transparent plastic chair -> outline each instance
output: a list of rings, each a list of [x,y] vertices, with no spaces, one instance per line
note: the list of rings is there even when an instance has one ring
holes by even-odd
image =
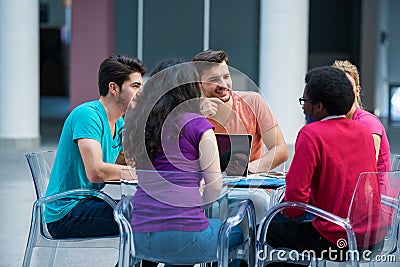
[[[270,257],[267,255],[272,255],[271,251],[275,249],[268,244],[266,240],[268,228],[274,216],[278,213],[286,209],[297,209],[311,213],[343,228],[348,236],[345,242],[348,246],[349,252],[344,260],[354,267],[358,267],[360,263],[369,263],[370,266],[374,266],[375,259],[381,258],[392,259],[387,255],[393,255],[397,250],[400,207],[400,171],[392,171],[394,172],[370,173],[361,173],[358,179],[352,198],[347,217],[342,218],[317,207],[303,203],[295,202],[283,202],[273,207],[267,212],[260,225],[257,234],[257,255],[256,266],[260,267],[272,262],[281,261],[276,257]],[[292,262],[308,266],[311,262],[313,266],[325,266],[328,259],[315,257],[309,253],[305,253],[302,261]],[[367,248],[375,244],[378,244],[384,240],[383,246],[378,246],[367,253],[367,257],[359,251],[363,248]],[[371,185],[385,179],[386,183],[379,183],[379,191],[374,191]],[[287,255],[291,253],[300,254],[288,248],[279,248],[279,251],[286,252]],[[280,255],[280,259],[286,258]]]
[[[220,267],[227,266],[231,259],[242,259],[248,262],[249,266],[254,266],[255,254],[255,235],[256,231],[254,206],[252,202],[248,200],[244,200],[232,207],[228,207],[228,188],[226,183],[224,183],[220,196],[215,202],[203,204],[203,210],[208,218],[220,218],[223,222],[218,238],[217,262]],[[150,176],[185,175],[183,172],[135,170],[131,168],[121,170],[121,200],[114,211],[114,216],[119,225],[120,231],[120,243],[119,266],[122,267],[132,266],[139,263],[143,259],[159,262],[163,262],[163,260],[159,260],[155,258],[150,259],[142,258],[135,253],[134,234],[130,223],[133,204],[133,197],[136,191],[138,183],[135,181],[138,176],[151,179]],[[242,243],[229,250],[229,234],[234,226],[240,225],[240,223],[243,228],[245,239]],[[215,261],[212,257],[206,262],[189,262],[183,257],[180,262],[167,262],[170,264],[206,264]],[[207,175],[200,172],[196,175]]]
[[[269,204],[268,209],[270,209],[283,201],[285,193],[286,187],[287,186],[282,186],[275,189],[271,190],[270,195],[270,200]]]
[[[33,205],[30,229],[24,257],[23,264],[24,267],[31,266],[31,261],[33,254],[35,248],[42,247],[46,247],[51,249],[51,253],[47,260],[41,254],[40,261],[40,266],[54,266],[58,248],[111,248],[118,249],[119,240],[118,236],[97,237],[79,238],[53,238],[48,231],[44,218],[44,211],[47,203],[67,198],[80,196],[85,197],[96,197],[101,199],[108,203],[113,208],[117,207],[115,201],[103,192],[98,190],[86,189],[80,189],[72,190],[50,196],[45,196],[50,177],[51,172],[55,157],[55,150],[34,153],[30,153],[25,155],[29,165],[36,193],[37,198]]]
[[[391,161],[391,169],[392,171],[399,170],[400,170],[400,155],[398,154],[391,153],[390,157]]]

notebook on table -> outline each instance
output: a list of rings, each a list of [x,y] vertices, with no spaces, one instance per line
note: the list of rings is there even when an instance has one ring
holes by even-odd
[[[274,189],[286,185],[286,183],[284,179],[272,178],[257,176],[253,177],[249,177],[245,179],[236,181],[233,181],[229,182],[229,186],[231,186],[239,188],[255,188]]]

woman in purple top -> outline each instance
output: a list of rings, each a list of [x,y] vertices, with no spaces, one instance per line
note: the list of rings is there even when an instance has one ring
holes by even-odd
[[[211,257],[216,260],[217,243],[218,233],[222,223],[219,219],[209,219],[205,216],[201,206],[204,202],[209,203],[214,201],[219,197],[222,186],[222,180],[217,145],[212,125],[200,114],[199,105],[200,90],[197,84],[196,76],[189,63],[185,64],[181,61],[169,60],[160,63],[152,73],[150,79],[146,82],[143,92],[136,101],[136,107],[127,111],[125,118],[124,150],[128,163],[135,166],[137,170],[156,170],[151,175],[138,171],[138,187],[134,196],[131,223],[134,234],[135,250],[140,257],[161,262],[203,262]],[[243,233],[238,226],[230,235],[230,245],[235,245],[243,240]],[[203,178],[205,185],[202,191],[200,185]]]
[[[365,125],[370,131],[374,140],[377,164],[377,168],[378,172],[383,172],[390,171],[391,166],[390,161],[390,148],[389,143],[384,126],[378,118],[374,115],[364,110],[362,104],[360,96],[361,87],[360,86],[359,75],[357,67],[348,61],[336,60],[332,66],[340,69],[345,72],[353,87],[354,92],[356,97],[352,107],[346,115],[347,118],[358,121]]]

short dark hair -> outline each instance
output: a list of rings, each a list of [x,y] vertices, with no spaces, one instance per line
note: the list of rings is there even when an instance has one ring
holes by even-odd
[[[308,98],[314,103],[321,102],[329,114],[330,115],[343,115],[347,114],[354,102],[355,96],[351,83],[344,72],[336,68],[329,66],[325,66],[323,67],[318,67],[311,70],[307,73],[305,78],[307,94]]]
[[[106,59],[102,62],[99,68],[98,75],[98,82],[99,92],[101,96],[106,96],[109,90],[108,85],[111,82],[115,82],[120,88],[124,82],[129,79],[129,76],[131,73],[138,72],[142,75],[146,74],[146,70],[141,60],[129,55],[117,54],[119,55],[112,55]]]
[[[192,61],[203,61],[217,63],[222,63],[224,60],[229,66],[229,61],[228,56],[226,52],[222,50],[206,50],[199,53],[193,57]]]
[[[203,71],[212,68],[225,61],[227,65],[229,65],[229,61],[228,56],[226,52],[222,50],[206,50],[199,53],[195,56],[193,57],[192,62],[194,62],[194,65],[200,77],[201,77]]]

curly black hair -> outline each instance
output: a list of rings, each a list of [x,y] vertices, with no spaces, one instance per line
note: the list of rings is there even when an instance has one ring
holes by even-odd
[[[325,66],[312,69],[307,74],[305,78],[307,94],[308,98],[314,103],[321,102],[329,114],[330,115],[345,115],[350,110],[355,98],[355,95],[351,83],[344,72],[336,68],[329,66]]]
[[[170,127],[175,127],[174,135],[179,135],[181,130],[178,125],[179,118],[185,112],[192,112],[200,114],[198,99],[201,95],[200,89],[197,80],[197,75],[191,63],[186,63],[182,60],[178,59],[169,59],[159,63],[152,72],[151,76],[144,86],[143,92],[136,100],[136,106],[132,109],[127,111],[125,116],[124,149],[125,155],[130,165],[140,166],[145,165],[153,161],[155,152],[161,151],[161,133],[166,124]],[[167,117],[173,112],[174,116],[166,123]]]

